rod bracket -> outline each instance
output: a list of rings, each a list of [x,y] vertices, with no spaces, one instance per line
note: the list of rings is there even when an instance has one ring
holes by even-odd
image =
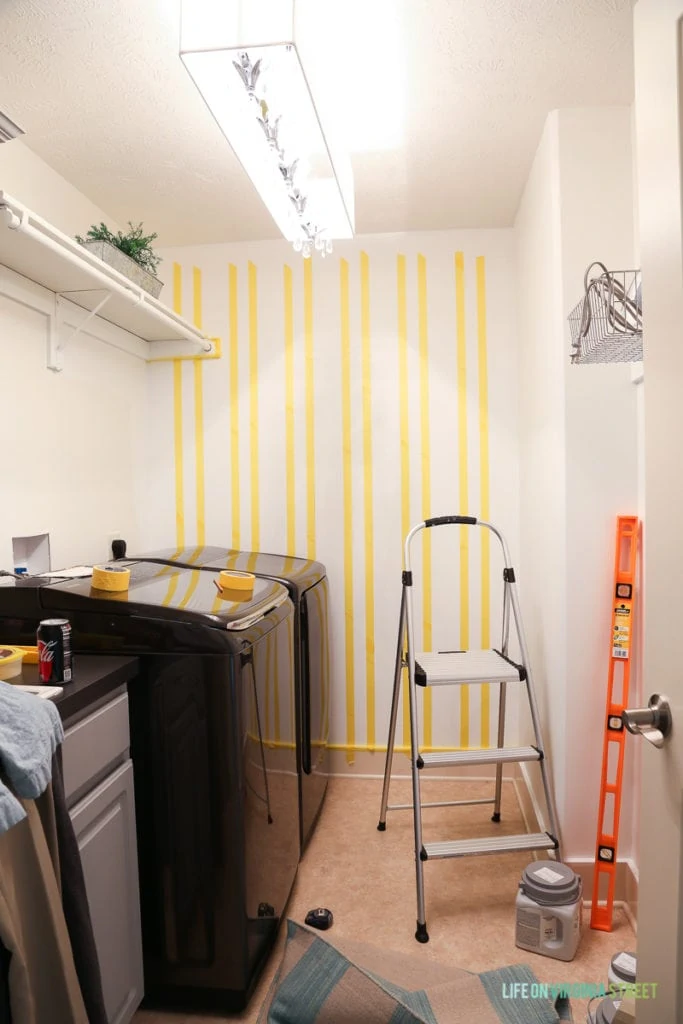
[[[59,293],[55,295],[54,312],[49,316],[48,331],[47,368],[55,372],[62,372],[64,365],[64,353],[68,345],[102,310],[112,296],[112,292],[104,290],[102,299],[90,310],[84,311],[85,316],[75,325],[71,323],[73,315],[69,315],[69,323],[66,317],[66,296]]]

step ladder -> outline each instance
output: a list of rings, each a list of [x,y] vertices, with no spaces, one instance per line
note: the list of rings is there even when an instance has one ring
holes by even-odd
[[[491,523],[468,516],[450,515],[427,519],[412,528],[405,539],[400,616],[388,741],[378,831],[385,831],[387,811],[413,809],[417,898],[417,928],[414,938],[425,944],[429,939],[426,924],[424,888],[424,863],[433,859],[551,849],[560,860],[560,844],[541,733],[539,717],[519,605],[515,574],[504,537]],[[413,578],[410,555],[412,540],[423,530],[446,525],[480,527],[491,532],[501,544],[504,562],[503,585],[502,641],[499,649],[438,652],[415,652],[412,596]],[[426,842],[422,838],[422,808],[493,803],[492,822],[500,822],[503,772],[504,763],[539,762],[550,832]],[[474,684],[496,683],[500,686],[497,742],[496,748],[438,753],[420,753],[418,742],[417,687]],[[496,764],[494,797],[486,799],[423,803],[420,794],[420,775],[425,769]],[[412,804],[388,805],[402,673],[407,666],[408,670]],[[528,698],[535,741],[533,746],[504,747],[506,690],[509,683],[524,684]],[[508,656],[511,619],[514,625],[521,657],[521,665]]]

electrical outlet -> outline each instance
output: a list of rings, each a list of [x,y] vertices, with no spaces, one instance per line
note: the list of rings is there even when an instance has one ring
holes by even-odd
[[[108,534],[107,543],[106,561],[112,560],[112,543],[113,541],[121,538],[121,531],[113,531]]]

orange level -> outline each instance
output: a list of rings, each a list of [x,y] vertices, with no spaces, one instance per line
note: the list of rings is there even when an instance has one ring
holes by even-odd
[[[595,863],[591,915],[591,928],[611,932],[617,863],[617,850],[622,793],[625,735],[621,714],[628,704],[632,652],[634,635],[635,581],[639,531],[638,517],[618,517],[617,524],[614,583],[612,594],[612,607],[606,712]]]

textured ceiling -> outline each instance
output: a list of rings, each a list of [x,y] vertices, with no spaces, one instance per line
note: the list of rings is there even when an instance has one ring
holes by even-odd
[[[308,4],[325,13],[319,36],[320,65],[312,71],[338,84],[355,174],[357,229],[359,233],[456,227],[490,227],[511,225],[546,113],[557,107],[630,103],[632,98],[631,0],[296,0],[304,23]],[[26,144],[119,222],[142,220],[158,232],[163,245],[277,237],[277,231],[177,57],[177,0],[0,0],[0,108],[27,131]]]

